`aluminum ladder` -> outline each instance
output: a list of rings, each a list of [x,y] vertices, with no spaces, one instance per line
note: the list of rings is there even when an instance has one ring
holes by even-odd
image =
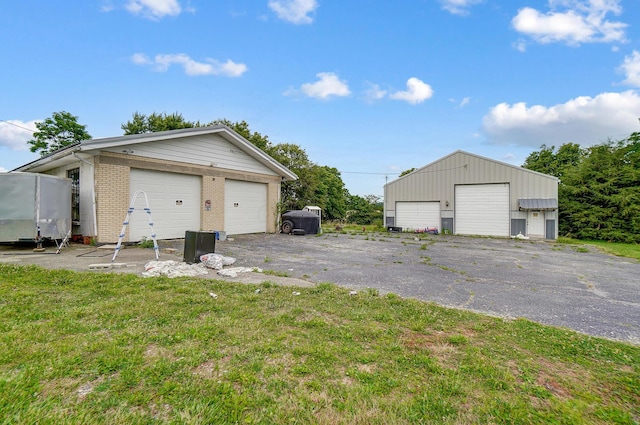
[[[155,257],[157,261],[159,257],[159,250],[153,226],[153,222],[151,217],[151,213],[147,196],[144,191],[139,190],[134,193],[129,207],[126,214],[122,229],[120,233],[113,257],[111,261],[113,264],[122,245],[122,241],[125,235],[127,225],[129,225],[131,214],[135,210],[134,206],[138,196],[142,194],[144,197],[146,207],[143,210],[147,213],[148,217],[148,223],[151,229],[151,235],[154,245]]]

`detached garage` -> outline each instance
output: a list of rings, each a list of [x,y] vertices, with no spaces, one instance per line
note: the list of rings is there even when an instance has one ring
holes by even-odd
[[[128,209],[135,193],[140,190],[146,195],[153,222],[153,230],[159,239],[183,238],[186,231],[215,230],[225,231],[229,235],[248,233],[269,233],[277,231],[276,221],[281,182],[295,180],[296,175],[228,127],[221,125],[81,141],[13,170],[66,177],[72,179],[72,233],[76,236],[89,236],[101,243],[117,242]],[[145,196],[139,195],[136,199],[124,240],[132,242],[151,237],[149,215],[145,211]]]
[[[400,227],[408,231],[436,226],[440,232],[468,235],[498,236],[505,237],[520,235],[536,238],[556,239],[558,226],[558,178],[461,151],[457,151],[387,184],[385,188],[385,224],[390,227]]]

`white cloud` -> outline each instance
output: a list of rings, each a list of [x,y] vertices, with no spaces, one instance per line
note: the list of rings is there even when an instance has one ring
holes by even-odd
[[[247,65],[240,63],[236,63],[230,60],[223,63],[216,60],[208,58],[203,62],[198,62],[192,59],[187,54],[160,54],[155,56],[153,60],[142,53],[136,53],[131,56],[131,61],[137,65],[152,65],[157,72],[165,72],[173,64],[181,65],[188,76],[217,75],[232,77],[239,77],[248,70]]]
[[[351,93],[346,82],[339,79],[338,76],[333,73],[327,72],[322,72],[315,75],[320,79],[313,83],[306,83],[301,85],[300,90],[306,95],[310,97],[325,99],[334,96],[342,97],[350,95]]]
[[[594,97],[582,96],[551,107],[536,105],[529,107],[523,102],[511,105],[504,103],[494,106],[483,119],[483,131],[490,144],[515,145],[538,147],[543,144],[557,146],[570,142],[586,145],[601,143],[610,139],[619,140],[637,130],[640,113],[640,96],[636,91],[630,90],[620,93],[603,93]]]
[[[404,91],[399,91],[392,94],[389,97],[396,100],[402,100],[412,104],[422,103],[423,101],[432,97],[433,93],[432,87],[417,78],[413,77],[408,79],[406,85],[408,90]]]
[[[440,0],[443,9],[453,14],[461,15],[465,15],[469,13],[469,8],[476,4],[480,3],[484,0]]]
[[[0,147],[7,147],[15,151],[23,151],[28,149],[27,141],[33,137],[33,132],[38,130],[34,124],[40,120],[36,120],[25,122],[17,120],[8,120],[6,121],[0,121]]]
[[[627,78],[622,82],[625,84],[640,87],[640,52],[635,50],[634,50],[631,55],[625,57],[623,64],[618,69],[625,74]]]
[[[100,9],[103,12],[107,13],[113,11],[115,8],[111,2],[112,1],[105,0],[107,1],[104,1]]]
[[[387,90],[381,89],[379,85],[372,83],[368,83],[369,87],[365,92],[365,99],[369,102],[373,102],[385,98],[387,94]]]
[[[277,15],[281,19],[296,24],[310,24],[313,22],[313,18],[309,16],[318,6],[317,0],[269,0],[268,5]]]
[[[457,104],[458,108],[462,108],[466,106],[471,102],[471,98],[469,97],[465,97],[461,100],[458,100],[454,98],[450,98],[447,100],[453,104]]]
[[[132,55],[131,59],[134,64],[139,65],[148,65],[153,64],[153,61],[146,55],[142,53],[136,53]]]
[[[166,16],[178,16],[182,11],[180,4],[177,0],[128,0],[128,1],[125,7],[131,13],[142,16],[149,19],[157,20]]]
[[[548,0],[550,11],[546,13],[542,13],[530,7],[525,7],[519,10],[517,15],[512,19],[512,25],[519,32],[527,35],[539,43],[565,42],[570,45],[578,45],[582,43],[603,42],[625,42],[625,29],[628,25],[622,22],[607,21],[606,16],[610,13],[618,16],[622,11],[621,0]]]
[[[525,52],[527,47],[526,41],[521,39],[520,39],[512,44],[515,49],[521,52]]]

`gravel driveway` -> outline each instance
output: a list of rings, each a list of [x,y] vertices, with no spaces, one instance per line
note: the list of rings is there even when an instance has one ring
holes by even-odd
[[[285,284],[304,285],[323,282],[330,282],[355,290],[374,288],[384,294],[389,292],[447,306],[472,310],[507,318],[523,317],[546,324],[570,328],[587,334],[640,344],[640,262],[605,254],[590,246],[587,253],[575,246],[541,241],[422,235],[420,241],[412,234],[381,233],[355,234],[328,233],[320,236],[295,236],[279,234],[238,235],[231,240],[217,242],[215,252],[237,258],[236,266],[247,266],[288,273],[289,280],[262,274],[246,274],[232,280],[253,283],[269,280]],[[44,253],[33,253],[32,248],[0,247],[0,263],[33,263],[48,267],[87,271],[92,263],[109,264],[114,250],[99,250],[91,246],[74,245],[55,256],[55,246]],[[129,248],[121,250],[116,260],[127,266],[116,272],[142,273],[146,262],[155,258],[152,249]],[[181,260],[184,241],[161,241],[160,246],[178,248],[172,255],[161,250],[160,260]],[[209,277],[219,277],[212,270]]]
[[[386,233],[365,235],[329,233],[320,236],[260,235],[235,236],[234,241],[219,242],[215,252],[236,257],[239,265],[288,272],[291,276],[314,282],[331,282],[357,290],[376,288],[382,293],[392,292],[401,296],[436,302],[441,305],[467,309],[508,318],[523,317],[546,324],[570,328],[587,334],[640,344],[640,262],[604,254],[594,247],[585,252],[575,246],[542,241],[482,238],[450,236],[424,236],[416,242],[414,235]]]

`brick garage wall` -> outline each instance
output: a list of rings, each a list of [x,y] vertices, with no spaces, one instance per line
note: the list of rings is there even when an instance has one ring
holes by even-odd
[[[216,177],[205,175],[202,181],[202,203],[203,203],[201,215],[202,225],[202,229],[207,230],[220,230],[224,228],[224,187],[225,177]],[[205,207],[205,203],[207,200],[211,201],[211,208],[208,212]]]
[[[280,212],[278,208],[278,205],[280,201],[280,192],[281,188],[280,181],[275,182],[268,183],[267,196],[267,206],[268,210],[267,215],[267,232],[277,232],[280,219]]]
[[[256,182],[267,184],[267,232],[276,232],[279,218],[277,208],[280,197],[280,176],[273,176],[194,165],[165,160],[159,160],[118,153],[102,152],[96,161],[96,197],[98,221],[98,242],[115,242],[120,232],[124,218],[130,202],[130,169],[135,168],[202,176],[201,228],[207,230],[224,230],[224,185],[227,178],[237,180]],[[205,200],[211,200],[211,210],[205,211]],[[124,241],[128,240],[128,230]]]
[[[130,202],[130,167],[122,165],[106,164],[96,161],[95,169],[96,200],[98,231],[97,242],[114,242],[118,239]],[[126,236],[124,240],[129,240]]]

